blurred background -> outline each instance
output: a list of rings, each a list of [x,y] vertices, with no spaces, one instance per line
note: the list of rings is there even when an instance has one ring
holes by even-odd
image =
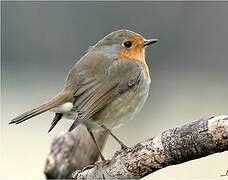
[[[11,179],[15,177],[19,179],[44,179],[43,170],[46,157],[49,152],[50,144],[54,136],[68,129],[70,122],[62,120],[49,135],[47,131],[54,115],[48,112],[17,126],[9,126],[8,122],[17,115],[47,100],[55,94],[62,88],[69,69],[86,51],[89,46],[93,45],[105,35],[115,30],[126,28],[141,33],[147,38],[158,38],[161,42],[147,49],[147,59],[152,76],[152,83],[149,98],[140,114],[132,121],[115,130],[113,132],[129,146],[156,135],[167,129],[188,123],[203,117],[211,115],[227,114],[228,76],[228,2],[1,2],[2,7],[1,18],[1,30],[2,40],[1,45],[2,57],[1,66],[2,70],[1,141],[1,176],[5,179]],[[227,171],[228,153],[226,152],[160,170],[145,178],[146,179],[226,179],[219,176]],[[114,152],[121,147],[110,137],[103,153],[106,157],[111,158]]]

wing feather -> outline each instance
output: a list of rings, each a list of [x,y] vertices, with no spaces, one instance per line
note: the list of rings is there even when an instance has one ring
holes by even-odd
[[[74,122],[68,131],[72,131],[78,125],[82,122],[84,122],[90,118],[102,109],[113,100],[136,84],[142,77],[142,68],[137,61],[130,61],[126,60],[124,61],[115,61],[108,69],[105,75],[104,73],[105,78],[92,81],[88,84],[84,85],[87,87],[82,86],[75,94],[75,103],[74,105],[78,112],[78,116],[76,117]]]

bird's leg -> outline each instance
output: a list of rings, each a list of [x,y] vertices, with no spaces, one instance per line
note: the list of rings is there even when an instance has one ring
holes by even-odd
[[[105,129],[107,131],[108,131],[111,136],[120,144],[121,148],[121,149],[126,150],[128,147],[120,140],[105,126],[103,125],[100,126]]]
[[[87,129],[92,139],[96,146],[102,161],[105,161],[105,159],[101,152],[101,150],[96,141],[94,136],[92,132],[88,127]]]

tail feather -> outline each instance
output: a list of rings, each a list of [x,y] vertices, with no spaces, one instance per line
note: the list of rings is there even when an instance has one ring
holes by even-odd
[[[12,120],[11,121],[9,124],[18,124],[23,122],[31,118],[49,110],[70,100],[73,97],[68,93],[63,91],[63,92],[60,93],[52,99],[46,103],[45,103],[38,107],[28,111],[18,116]]]
[[[49,132],[52,130],[61,119],[63,115],[62,113],[56,113],[54,118],[48,131]]]

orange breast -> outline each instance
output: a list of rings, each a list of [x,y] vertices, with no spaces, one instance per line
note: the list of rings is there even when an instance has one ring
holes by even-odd
[[[118,60],[135,60],[140,61],[143,66],[144,70],[144,75],[145,79],[150,80],[149,68],[148,67],[145,60],[145,49],[141,46],[138,46],[134,47],[130,49],[126,49],[124,48],[120,50],[117,56]]]

